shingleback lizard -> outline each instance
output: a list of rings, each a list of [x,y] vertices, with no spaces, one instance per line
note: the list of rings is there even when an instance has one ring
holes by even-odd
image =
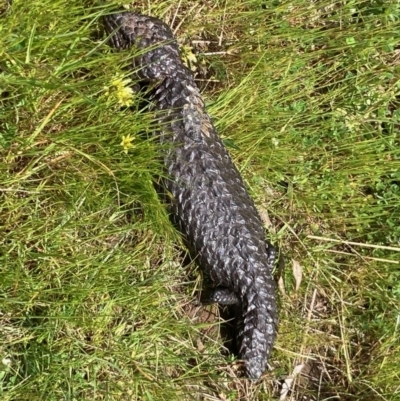
[[[245,373],[249,378],[258,379],[264,371],[277,333],[278,321],[274,279],[272,273],[276,253],[274,247],[266,241],[262,221],[239,173],[216,131],[208,114],[192,73],[181,61],[177,43],[170,28],[159,19],[135,13],[123,12],[105,16],[104,22],[112,47],[121,50],[135,46],[139,54],[133,58],[131,67],[136,71],[139,78],[152,84],[154,88],[151,99],[163,128],[159,138],[171,145],[163,154],[168,179],[164,179],[162,184],[169,197],[170,209],[193,254],[197,258],[199,265],[210,278],[213,286],[211,301],[221,304],[235,304],[239,311],[236,323],[239,358],[245,362]]]

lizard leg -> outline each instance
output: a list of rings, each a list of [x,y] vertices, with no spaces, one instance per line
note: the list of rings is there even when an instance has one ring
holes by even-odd
[[[213,303],[217,303],[221,305],[231,305],[236,304],[240,301],[239,300],[235,293],[228,289],[229,288],[221,287],[217,287],[211,291],[209,298],[209,302]]]

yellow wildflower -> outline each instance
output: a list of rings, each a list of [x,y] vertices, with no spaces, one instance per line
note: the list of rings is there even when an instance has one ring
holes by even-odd
[[[133,101],[134,93],[132,89],[129,85],[131,83],[131,79],[124,79],[118,75],[111,81],[111,86],[114,90],[111,92],[115,93],[116,98],[118,103],[122,106],[128,107],[132,105]],[[105,87],[106,95],[110,95],[110,88]]]
[[[119,89],[117,93],[118,103],[124,106],[128,107],[132,105],[133,101],[133,92],[132,88],[128,87],[123,87]]]
[[[192,71],[194,72],[197,70],[196,63],[197,65],[197,60],[196,56],[193,51],[193,47],[185,45],[181,47],[181,52],[182,58],[184,65]]]
[[[123,148],[124,152],[127,154],[129,149],[130,149],[134,148],[134,144],[131,142],[135,140],[135,137],[130,135],[125,135],[127,136],[122,136],[122,141],[120,144]]]

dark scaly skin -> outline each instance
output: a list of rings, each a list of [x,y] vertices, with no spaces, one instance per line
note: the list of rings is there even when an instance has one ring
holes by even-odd
[[[132,65],[140,78],[155,85],[152,100],[163,124],[162,141],[169,141],[173,146],[163,155],[169,178],[163,181],[163,186],[170,195],[170,208],[177,222],[200,266],[211,279],[214,289],[211,300],[223,304],[236,304],[239,311],[237,318],[237,336],[239,356],[245,363],[246,376],[257,380],[266,368],[268,358],[276,336],[278,322],[274,280],[272,274],[276,253],[274,248],[265,241],[263,225],[240,175],[217,133],[205,109],[204,103],[191,73],[183,64],[180,58],[178,46],[169,27],[159,19],[134,13],[125,12],[105,17],[105,25],[110,37],[111,44],[118,49],[126,49],[135,45],[141,54],[133,59]]]

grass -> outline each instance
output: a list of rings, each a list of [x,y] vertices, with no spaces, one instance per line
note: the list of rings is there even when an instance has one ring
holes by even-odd
[[[400,54],[398,49],[400,8],[396,1],[297,1],[157,2],[135,2],[135,7],[172,23],[187,52],[196,54],[197,75],[210,111],[261,212],[275,244],[279,246],[286,262],[280,286],[280,333],[264,380],[255,384],[236,378],[234,361],[222,353],[216,318],[205,319],[203,314],[217,310],[192,305],[199,279],[195,265],[187,262],[186,251],[154,189],[153,180],[163,171],[158,159],[158,143],[149,135],[156,129],[153,117],[134,94],[128,94],[131,108],[121,107],[121,86],[117,86],[131,54],[114,54],[107,46],[98,18],[119,2],[13,0],[1,4],[2,19],[0,41],[0,286],[0,359],[0,396],[5,400],[263,400],[400,400],[399,283],[400,200],[399,93]],[[291,391],[283,397],[282,384],[286,379]]]

